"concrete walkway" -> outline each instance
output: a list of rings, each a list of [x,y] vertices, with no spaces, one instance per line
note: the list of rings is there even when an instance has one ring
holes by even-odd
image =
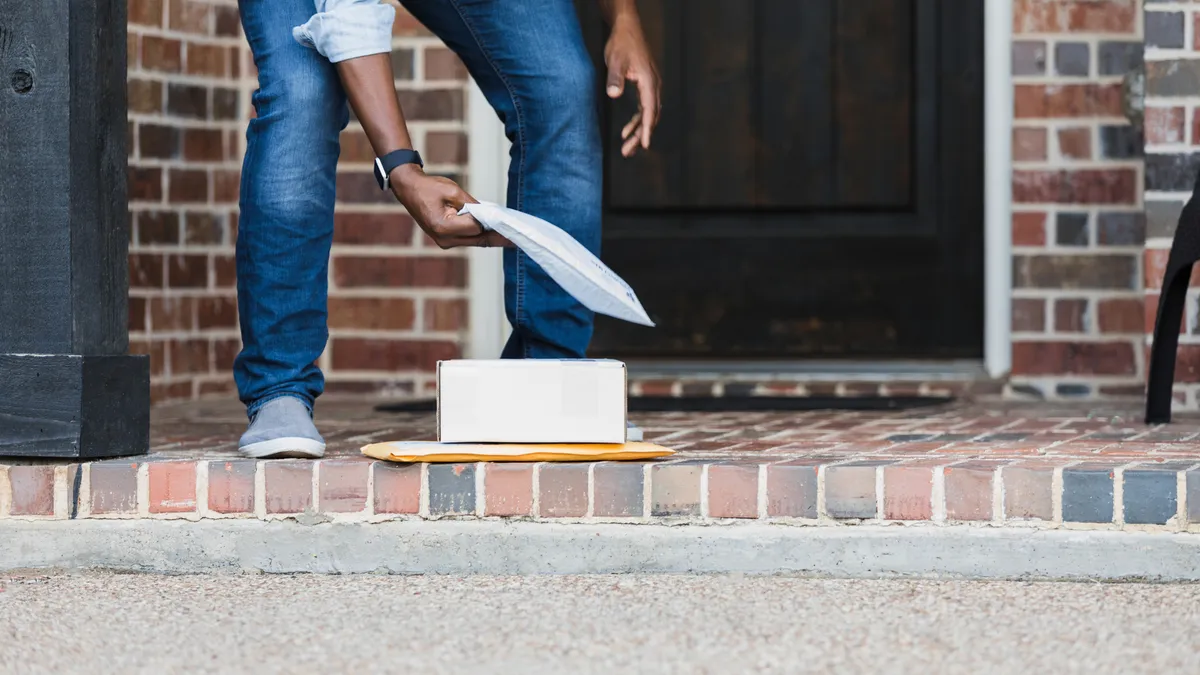
[[[115,672],[280,673],[781,673],[1200,673],[1200,652],[1195,648],[1200,619],[1200,586],[1186,585],[802,580],[738,576],[446,577],[304,576],[166,577],[142,575],[0,576],[0,672],[38,674]]]

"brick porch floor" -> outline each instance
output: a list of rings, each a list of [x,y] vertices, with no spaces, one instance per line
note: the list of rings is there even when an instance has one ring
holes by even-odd
[[[373,521],[402,517],[519,517],[545,519],[732,522],[736,519],[772,519],[783,523],[832,525],[869,521],[924,522],[1060,527],[1200,529],[1200,418],[1188,418],[1166,427],[1142,426],[1136,405],[958,404],[891,413],[861,412],[658,414],[635,416],[649,439],[680,451],[668,461],[640,463],[397,465],[363,459],[357,449],[372,441],[432,438],[432,415],[377,413],[369,402],[325,401],[317,416],[329,443],[328,457],[320,461],[240,459],[235,444],[245,422],[241,409],[232,402],[190,403],[155,410],[150,456],[80,464],[0,461],[0,518],[287,518]]]

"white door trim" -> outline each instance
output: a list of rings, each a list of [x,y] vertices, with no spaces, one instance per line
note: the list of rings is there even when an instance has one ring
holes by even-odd
[[[984,365],[988,375],[994,378],[1006,377],[1011,368],[1011,304],[1012,270],[1011,228],[1012,214],[1012,164],[1011,143],[1013,124],[1013,89],[1011,65],[1013,0],[986,0],[985,5],[985,220],[985,295],[984,300],[985,318]]]
[[[1012,175],[1011,138],[1013,122],[1013,90],[1011,70],[1013,0],[988,0],[985,4],[985,135],[984,302],[985,316],[983,365],[988,375],[997,378],[1007,375],[1011,366],[1011,251]],[[509,331],[503,312],[502,269],[499,251],[473,248],[469,254],[469,333],[466,355],[471,358],[494,358],[500,353]],[[475,84],[471,82],[468,109],[469,162],[468,171],[468,189],[479,199],[504,203],[509,146],[501,124]]]
[[[464,352],[467,358],[478,359],[498,358],[510,331],[504,311],[502,252],[498,249],[469,248],[468,253],[468,334]],[[479,200],[504,204],[506,200],[509,141],[505,136],[502,124],[476,84],[471,80],[467,107],[468,147],[467,190]]]

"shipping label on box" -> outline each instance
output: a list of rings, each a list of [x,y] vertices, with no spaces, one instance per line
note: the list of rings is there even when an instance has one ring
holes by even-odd
[[[624,443],[626,439],[627,384],[625,363],[613,360],[455,360],[438,362],[438,440],[449,443]]]

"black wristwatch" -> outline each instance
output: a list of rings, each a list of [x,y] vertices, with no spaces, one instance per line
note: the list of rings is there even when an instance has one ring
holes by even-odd
[[[399,166],[406,164],[415,164],[423,168],[423,163],[418,152],[410,149],[400,149],[389,153],[381,158],[377,157],[374,166],[374,175],[381,189],[387,191],[390,186],[390,173]]]

